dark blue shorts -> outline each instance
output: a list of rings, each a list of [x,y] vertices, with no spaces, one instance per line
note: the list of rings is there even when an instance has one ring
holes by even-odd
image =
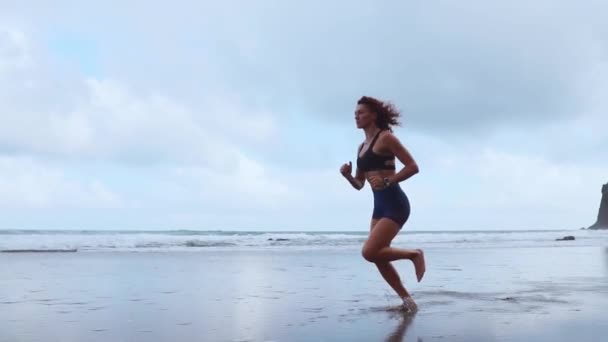
[[[407,196],[398,184],[394,184],[385,189],[379,190],[373,190],[374,200],[374,208],[372,216],[373,219],[388,218],[392,220],[398,224],[400,228],[403,226],[408,219],[410,214],[410,204]]]

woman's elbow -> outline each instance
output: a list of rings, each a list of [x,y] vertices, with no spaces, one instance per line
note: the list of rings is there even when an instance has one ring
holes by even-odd
[[[412,164],[411,165],[412,172],[414,175],[420,172],[420,170],[417,163],[414,163]]]

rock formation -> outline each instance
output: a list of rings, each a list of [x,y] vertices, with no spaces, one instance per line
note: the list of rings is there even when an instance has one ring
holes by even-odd
[[[589,227],[589,229],[608,229],[608,183],[602,186],[602,196],[601,200],[597,219],[596,223]]]

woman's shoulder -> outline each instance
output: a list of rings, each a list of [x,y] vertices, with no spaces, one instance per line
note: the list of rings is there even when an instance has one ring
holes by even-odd
[[[393,132],[389,130],[384,130],[380,133],[379,138],[379,140],[390,141],[397,141],[399,140]]]
[[[394,146],[398,146],[402,144],[400,140],[392,131],[386,130],[380,135],[378,143],[384,148],[392,149]]]

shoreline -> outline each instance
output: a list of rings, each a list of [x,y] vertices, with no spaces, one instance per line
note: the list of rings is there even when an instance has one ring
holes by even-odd
[[[169,340],[250,341],[343,341],[409,340],[488,341],[500,340],[519,341],[592,341],[591,336],[605,336],[608,332],[608,320],[602,317],[608,301],[608,250],[604,247],[572,247],[565,254],[561,248],[432,249],[426,252],[427,273],[421,283],[416,283],[412,264],[405,262],[395,263],[405,285],[419,305],[419,312],[409,320],[398,309],[400,301],[384,281],[373,265],[362,259],[358,250],[295,251],[291,250],[240,251],[208,250],[204,253],[165,252],[153,253],[92,252],[88,253],[34,253],[0,254],[0,272],[11,275],[0,279],[0,320],[4,322],[0,335],[0,341],[31,340],[95,341],[124,340],[164,341]]]

